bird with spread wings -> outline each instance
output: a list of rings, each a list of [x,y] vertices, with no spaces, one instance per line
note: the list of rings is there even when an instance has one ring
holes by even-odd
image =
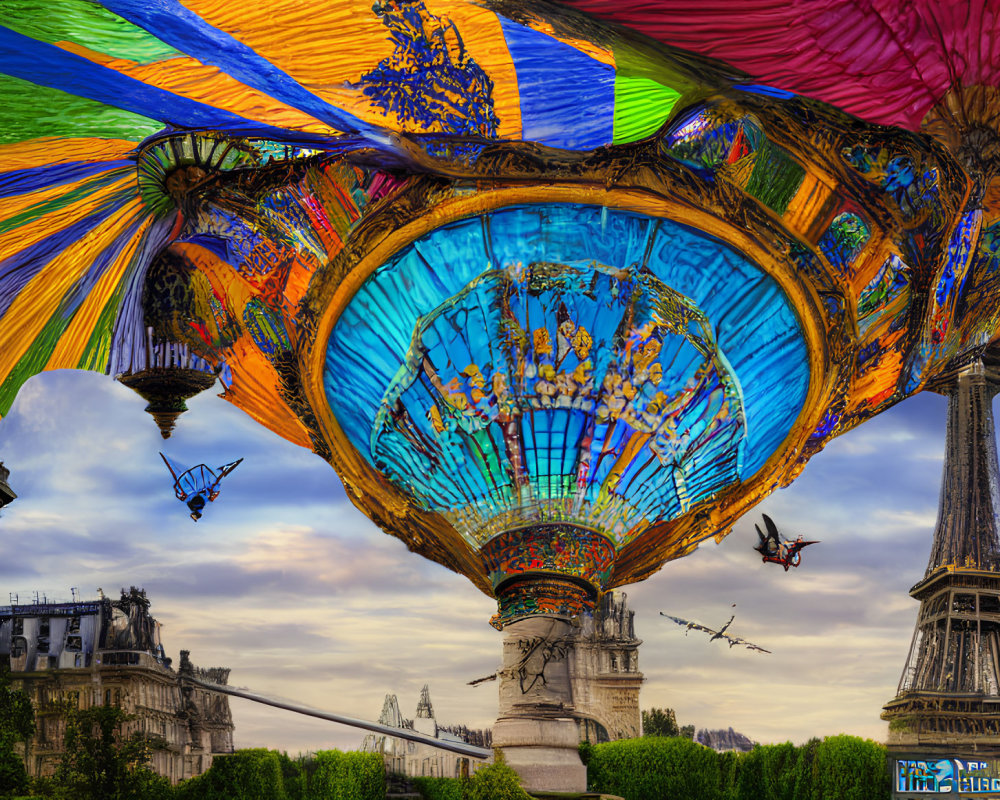
[[[801,535],[794,541],[786,539],[780,535],[776,525],[768,515],[762,514],[767,532],[766,536],[756,524],[755,526],[760,542],[753,548],[761,554],[764,563],[774,563],[781,564],[786,572],[790,567],[798,567],[801,561],[801,550],[810,544],[820,543],[816,540],[804,541]]]
[[[743,645],[752,650],[756,650],[765,653],[772,653],[770,651],[739,637],[731,635],[726,632],[736,616],[731,616],[729,620],[718,630],[713,629],[695,622],[684,619],[667,614],[661,611],[660,615],[665,617],[686,628],[687,631],[694,630],[698,630],[711,634],[710,642],[719,639],[725,639],[731,648],[736,645]]]
[[[242,458],[213,469],[204,464],[189,468],[166,456],[161,451],[160,455],[174,479],[173,487],[177,498],[187,504],[191,512],[190,516],[195,521],[201,518],[206,502],[213,502],[219,495],[219,483],[242,463]]]

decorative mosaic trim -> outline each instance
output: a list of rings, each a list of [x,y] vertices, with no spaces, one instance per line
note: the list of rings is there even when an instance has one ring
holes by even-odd
[[[565,524],[548,524],[521,528],[503,532],[484,545],[481,551],[485,567],[494,588],[515,575],[532,572],[555,572],[574,576],[589,583],[599,590],[606,584],[610,577],[615,555],[614,545],[603,535],[577,526]]]
[[[596,593],[575,582],[552,577],[532,577],[513,581],[503,586],[497,595],[498,613],[491,618],[490,624],[498,630],[515,621],[526,617],[541,615],[575,618],[585,613],[593,613],[596,602]]]

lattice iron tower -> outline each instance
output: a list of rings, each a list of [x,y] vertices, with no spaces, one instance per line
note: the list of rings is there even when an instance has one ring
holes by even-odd
[[[1000,545],[998,515],[1000,508],[1000,481],[991,400],[1000,388],[1000,373],[978,361],[954,375],[941,390],[949,395],[946,450],[938,516],[928,565],[924,578],[909,591],[921,604],[909,654],[895,698],[886,705],[881,718],[889,721],[889,747],[895,750],[945,751],[1000,755]]]

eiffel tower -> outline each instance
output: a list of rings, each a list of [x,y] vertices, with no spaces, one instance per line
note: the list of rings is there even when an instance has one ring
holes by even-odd
[[[938,514],[929,562],[924,578],[910,589],[910,595],[921,604],[908,658],[894,699],[885,706],[881,717],[889,722],[888,749],[897,753],[907,752],[934,755],[1000,757],[1000,546],[998,516],[1000,509],[1000,483],[991,400],[1000,388],[1000,371],[978,360],[951,377],[939,390],[949,396],[945,462]]]

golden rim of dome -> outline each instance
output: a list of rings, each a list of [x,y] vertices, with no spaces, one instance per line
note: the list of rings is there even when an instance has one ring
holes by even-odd
[[[548,203],[571,203],[599,206],[675,221],[698,230],[735,249],[777,282],[796,314],[807,349],[810,379],[804,404],[784,441],[752,477],[723,489],[715,498],[696,503],[685,515],[658,526],[621,551],[610,586],[623,585],[653,573],[666,561],[689,553],[700,541],[726,529],[777,484],[786,483],[800,468],[795,462],[826,411],[838,372],[828,357],[826,323],[820,300],[812,286],[799,279],[795,266],[769,237],[759,237],[691,204],[642,191],[573,184],[480,187],[476,193],[448,197],[429,208],[420,202],[397,202],[389,213],[408,214],[387,236],[385,227],[374,225],[360,231],[359,239],[345,247],[345,256],[352,259],[339,282],[327,281],[309,301],[319,311],[314,337],[301,354],[305,391],[332,454],[332,462],[353,501],[379,524],[407,542],[411,548],[468,576],[485,594],[493,595],[479,556],[441,515],[421,510],[367,462],[348,440],[328,404],[324,386],[325,359],[328,341],[338,318],[374,271],[402,249],[430,231],[457,220],[516,205]],[[428,538],[435,536],[449,553],[442,558],[434,554]],[[420,198],[420,187],[410,188]]]

